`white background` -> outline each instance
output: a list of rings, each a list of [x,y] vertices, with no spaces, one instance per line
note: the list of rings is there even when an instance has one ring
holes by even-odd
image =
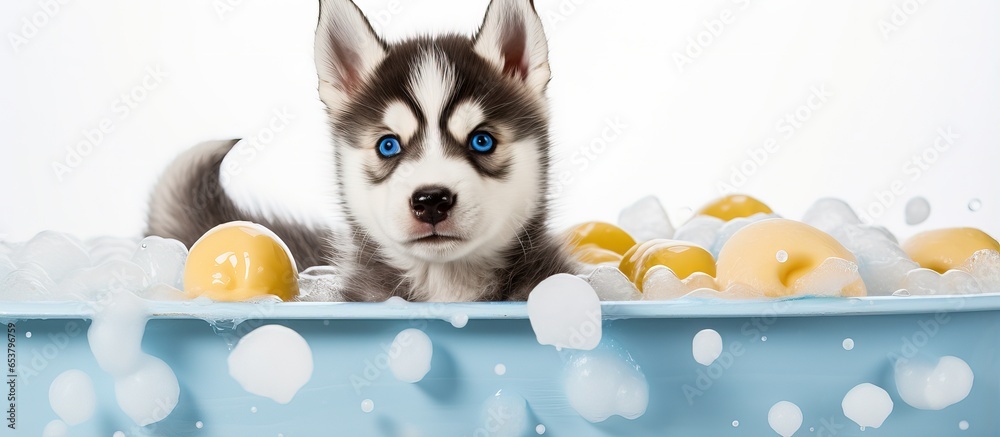
[[[759,197],[783,215],[796,219],[817,197],[842,197],[860,210],[880,207],[877,195],[899,180],[903,191],[877,220],[901,236],[932,227],[972,225],[1000,235],[1000,179],[997,175],[1000,132],[1000,3],[992,0],[945,1],[748,1],[536,0],[549,36],[553,77],[549,90],[557,161],[556,174],[568,180],[555,205],[557,228],[589,219],[614,220],[619,209],[645,194],[657,194],[677,222],[720,193],[719,186],[770,137],[780,146],[737,189]],[[314,1],[273,1],[201,0],[142,2],[123,0],[69,0],[53,14],[43,13],[44,0],[0,1],[0,112],[0,238],[23,240],[44,228],[85,236],[138,234],[143,228],[146,198],[157,176],[177,153],[202,140],[258,135],[267,125],[276,109],[295,117],[228,186],[242,200],[314,220],[334,220],[328,195],[332,182],[325,118],[317,94],[312,49],[317,7]],[[394,14],[387,0],[360,1],[366,13],[381,20],[375,27],[392,41],[417,33],[472,32],[479,25],[487,0],[402,0]],[[903,170],[908,160],[932,147],[939,129],[950,127],[961,137],[916,179]],[[775,124],[808,101],[812,87],[822,87],[834,94],[788,138]],[[106,118],[113,128],[71,171],[58,177],[52,163],[66,163],[68,153]],[[120,96],[140,86],[148,69],[160,68],[167,75],[127,114],[120,113]],[[916,228],[903,224],[903,205],[914,196],[926,196],[933,208],[930,220]],[[598,141],[609,119],[628,126],[605,146]],[[884,33],[879,23],[892,24],[895,7],[897,29]],[[681,70],[674,56],[682,54],[693,60]],[[982,209],[972,213],[967,206],[972,199],[981,199]],[[33,34],[24,23],[45,21]],[[724,15],[729,23],[711,23]]]

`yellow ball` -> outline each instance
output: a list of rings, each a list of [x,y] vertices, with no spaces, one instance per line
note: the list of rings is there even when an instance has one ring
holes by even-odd
[[[775,218],[753,223],[736,232],[721,249],[718,260],[718,284],[721,291],[735,285],[744,285],[760,291],[769,297],[783,297],[795,294],[793,287],[798,279],[812,272],[829,258],[833,257],[857,263],[855,256],[831,236],[811,226],[796,221]],[[860,277],[839,291],[842,296],[867,296],[866,288]]]
[[[695,272],[702,272],[714,277],[716,273],[715,261],[711,253],[697,245],[681,241],[661,239],[655,239],[634,246],[623,256],[619,269],[642,291],[645,277],[648,271],[656,266],[664,266],[670,269],[681,280],[685,279]]]
[[[948,228],[923,232],[909,238],[902,246],[903,250],[916,262],[922,267],[942,273],[960,266],[977,251],[989,249],[1000,252],[1000,244],[993,238],[981,230],[973,228]]]
[[[612,224],[601,222],[588,222],[576,226],[567,232],[566,237],[570,244],[574,252],[582,249],[595,247],[611,251],[620,255],[623,254],[636,244],[635,240],[624,230]]]
[[[211,229],[192,246],[185,265],[184,278],[185,291],[192,297],[204,296],[216,301],[236,302],[266,295],[275,295],[286,301],[294,299],[299,293],[297,268],[290,252],[283,242],[271,231],[260,225],[248,222],[230,222]]]
[[[764,203],[752,197],[745,195],[729,195],[716,200],[702,208],[697,214],[712,216],[727,221],[737,218],[748,217],[758,213],[771,214],[773,211]]]

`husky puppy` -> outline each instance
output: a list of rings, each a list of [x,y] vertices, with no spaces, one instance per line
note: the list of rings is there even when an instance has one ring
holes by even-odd
[[[256,216],[232,202],[219,182],[221,161],[238,140],[203,143],[182,155],[169,167],[151,196],[148,234],[176,238],[190,246],[211,227],[232,220],[260,222],[278,234],[290,248],[301,270],[314,265],[333,265],[345,274],[344,298],[356,301],[381,301],[393,295],[416,301],[524,300],[535,285],[552,274],[576,271],[576,265],[566,254],[563,241],[549,234],[547,226],[550,149],[545,90],[550,77],[546,39],[531,0],[492,0],[478,33],[472,38],[457,35],[425,36],[390,45],[378,37],[361,11],[349,0],[321,0],[315,47],[320,96],[329,113],[339,195],[350,232],[344,233]]]

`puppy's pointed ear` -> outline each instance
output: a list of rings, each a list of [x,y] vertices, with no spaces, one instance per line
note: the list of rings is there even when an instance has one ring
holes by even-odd
[[[330,110],[340,108],[353,94],[358,92],[374,69],[386,57],[386,47],[373,30],[369,22],[358,7],[350,0],[320,0],[319,19],[315,37],[315,60],[319,82],[319,96]]]
[[[497,67],[505,74],[525,82],[528,87],[539,93],[543,92],[550,78],[547,43],[540,18],[534,9],[533,0],[493,0],[488,7],[485,19],[475,39],[475,51]]]

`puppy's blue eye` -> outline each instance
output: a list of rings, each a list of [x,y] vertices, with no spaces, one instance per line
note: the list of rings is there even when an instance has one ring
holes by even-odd
[[[390,135],[381,138],[378,143],[378,152],[381,157],[387,158],[395,156],[402,152],[401,145],[397,137]]]
[[[469,145],[472,150],[479,153],[487,154],[493,152],[496,146],[496,141],[494,137],[488,133],[484,132],[475,132],[470,136]]]

